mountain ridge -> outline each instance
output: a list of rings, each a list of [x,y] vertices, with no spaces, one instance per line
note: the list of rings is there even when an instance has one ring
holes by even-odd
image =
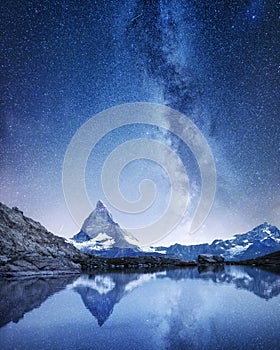
[[[122,229],[114,219],[102,202],[98,201],[95,209],[88,217],[85,221],[79,233],[68,241],[83,252],[102,257],[142,256],[147,255],[158,256],[172,258],[178,258],[186,261],[197,260],[198,255],[205,254],[219,255],[223,257],[228,261],[248,260],[280,250],[280,232],[278,228],[266,222],[257,226],[250,231],[243,233],[235,234],[231,239],[216,239],[211,243],[206,243],[191,245],[184,245],[176,243],[168,247],[149,247],[144,249],[140,248],[137,241],[126,231]],[[131,236],[134,244],[129,243]]]
[[[163,252],[170,255],[175,255],[179,258],[189,260],[196,259],[197,255],[202,254],[207,254],[220,255],[229,261],[233,260],[234,261],[251,259],[278,251],[280,250],[280,230],[276,227],[266,222],[257,226],[248,232],[236,234],[232,238],[223,240],[221,239],[215,239],[211,244],[207,243],[195,245],[182,245],[177,243],[168,247],[156,247],[153,249],[157,252]]]

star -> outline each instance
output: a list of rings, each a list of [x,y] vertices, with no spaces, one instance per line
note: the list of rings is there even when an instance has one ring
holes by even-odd
[[[62,191],[61,178],[64,155],[70,140],[78,129],[95,114],[118,104],[144,101],[165,104],[188,116],[200,130],[211,147],[217,169],[217,189],[214,205],[200,239],[207,242],[208,234],[232,234],[257,225],[266,217],[274,224],[280,225],[278,214],[270,209],[280,196],[279,181],[280,160],[279,155],[280,124],[279,115],[279,10],[273,1],[222,1],[218,3],[206,1],[178,1],[174,7],[170,2],[137,2],[96,1],[63,3],[59,1],[44,2],[37,0],[18,2],[12,0],[1,4],[2,41],[1,66],[2,79],[1,92],[2,101],[0,125],[1,160],[0,175],[1,201],[11,206],[20,207],[26,214],[43,223],[49,230],[69,237],[76,233],[77,228],[68,212]],[[174,136],[159,130],[140,125],[120,129],[104,140],[91,153],[86,173],[89,196],[92,202],[103,198],[100,175],[104,161],[110,152],[121,143],[134,138],[152,138],[163,142],[177,153],[190,173],[190,183],[197,186],[197,194],[192,192],[192,198],[198,198],[201,182],[197,165],[191,151]],[[131,167],[125,171],[129,179],[124,184],[139,176]],[[155,170],[147,163],[143,172],[144,176],[154,175]],[[123,191],[133,198],[133,184]],[[122,216],[124,225],[129,218]],[[164,203],[166,198],[162,197],[158,200]],[[160,195],[166,192],[163,187]]]

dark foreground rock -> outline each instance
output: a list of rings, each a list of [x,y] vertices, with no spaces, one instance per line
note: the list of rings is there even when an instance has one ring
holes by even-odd
[[[280,251],[277,251],[277,252],[253,259],[249,259],[244,261],[231,262],[231,264],[242,265],[252,265],[270,267],[277,267],[280,273]]]
[[[177,259],[164,258],[160,257],[148,256],[141,256],[139,257],[131,257],[111,258],[107,258],[89,257],[81,262],[82,268],[83,271],[104,270],[110,271],[113,270],[135,269],[140,270],[144,270],[153,268],[188,267],[192,266],[196,266],[196,262],[190,262],[184,261]]]
[[[61,258],[49,256],[44,256],[37,254],[32,254],[28,253],[13,257],[9,257],[7,263],[3,264],[0,268],[0,275],[9,277],[10,276],[23,276],[30,275],[28,276],[43,275],[51,275],[66,274],[81,273],[81,265],[72,261],[67,258]]]
[[[39,223],[23,215],[23,212],[16,208],[11,209],[0,202],[0,275],[9,276],[45,274],[78,273],[82,270],[79,262],[85,259],[85,256],[70,244],[66,243],[64,239],[49,232]]]
[[[223,264],[225,260],[224,259],[223,257],[214,255],[206,254],[199,254],[198,257],[197,261],[199,265],[210,264]]]

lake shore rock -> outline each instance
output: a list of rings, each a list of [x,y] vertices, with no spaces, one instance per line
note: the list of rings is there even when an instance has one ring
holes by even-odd
[[[0,202],[0,275],[5,276],[36,275],[45,275],[81,273],[81,267],[79,261],[85,259],[85,256],[74,247],[66,242],[64,238],[56,236],[48,231],[39,223],[23,215],[23,212],[16,208],[10,208]]]
[[[197,261],[199,265],[210,264],[222,264],[226,261],[225,260],[222,256],[213,255],[209,254],[201,254],[199,255],[198,256]]]

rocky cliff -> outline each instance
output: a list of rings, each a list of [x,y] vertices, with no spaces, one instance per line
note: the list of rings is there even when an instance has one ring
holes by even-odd
[[[23,212],[16,208],[10,208],[0,202],[0,275],[4,275],[8,276],[17,275],[50,274],[65,273],[74,273],[80,271],[80,266],[77,262],[81,260],[82,254],[72,245],[67,243],[63,238],[55,236],[39,223],[23,215]]]

